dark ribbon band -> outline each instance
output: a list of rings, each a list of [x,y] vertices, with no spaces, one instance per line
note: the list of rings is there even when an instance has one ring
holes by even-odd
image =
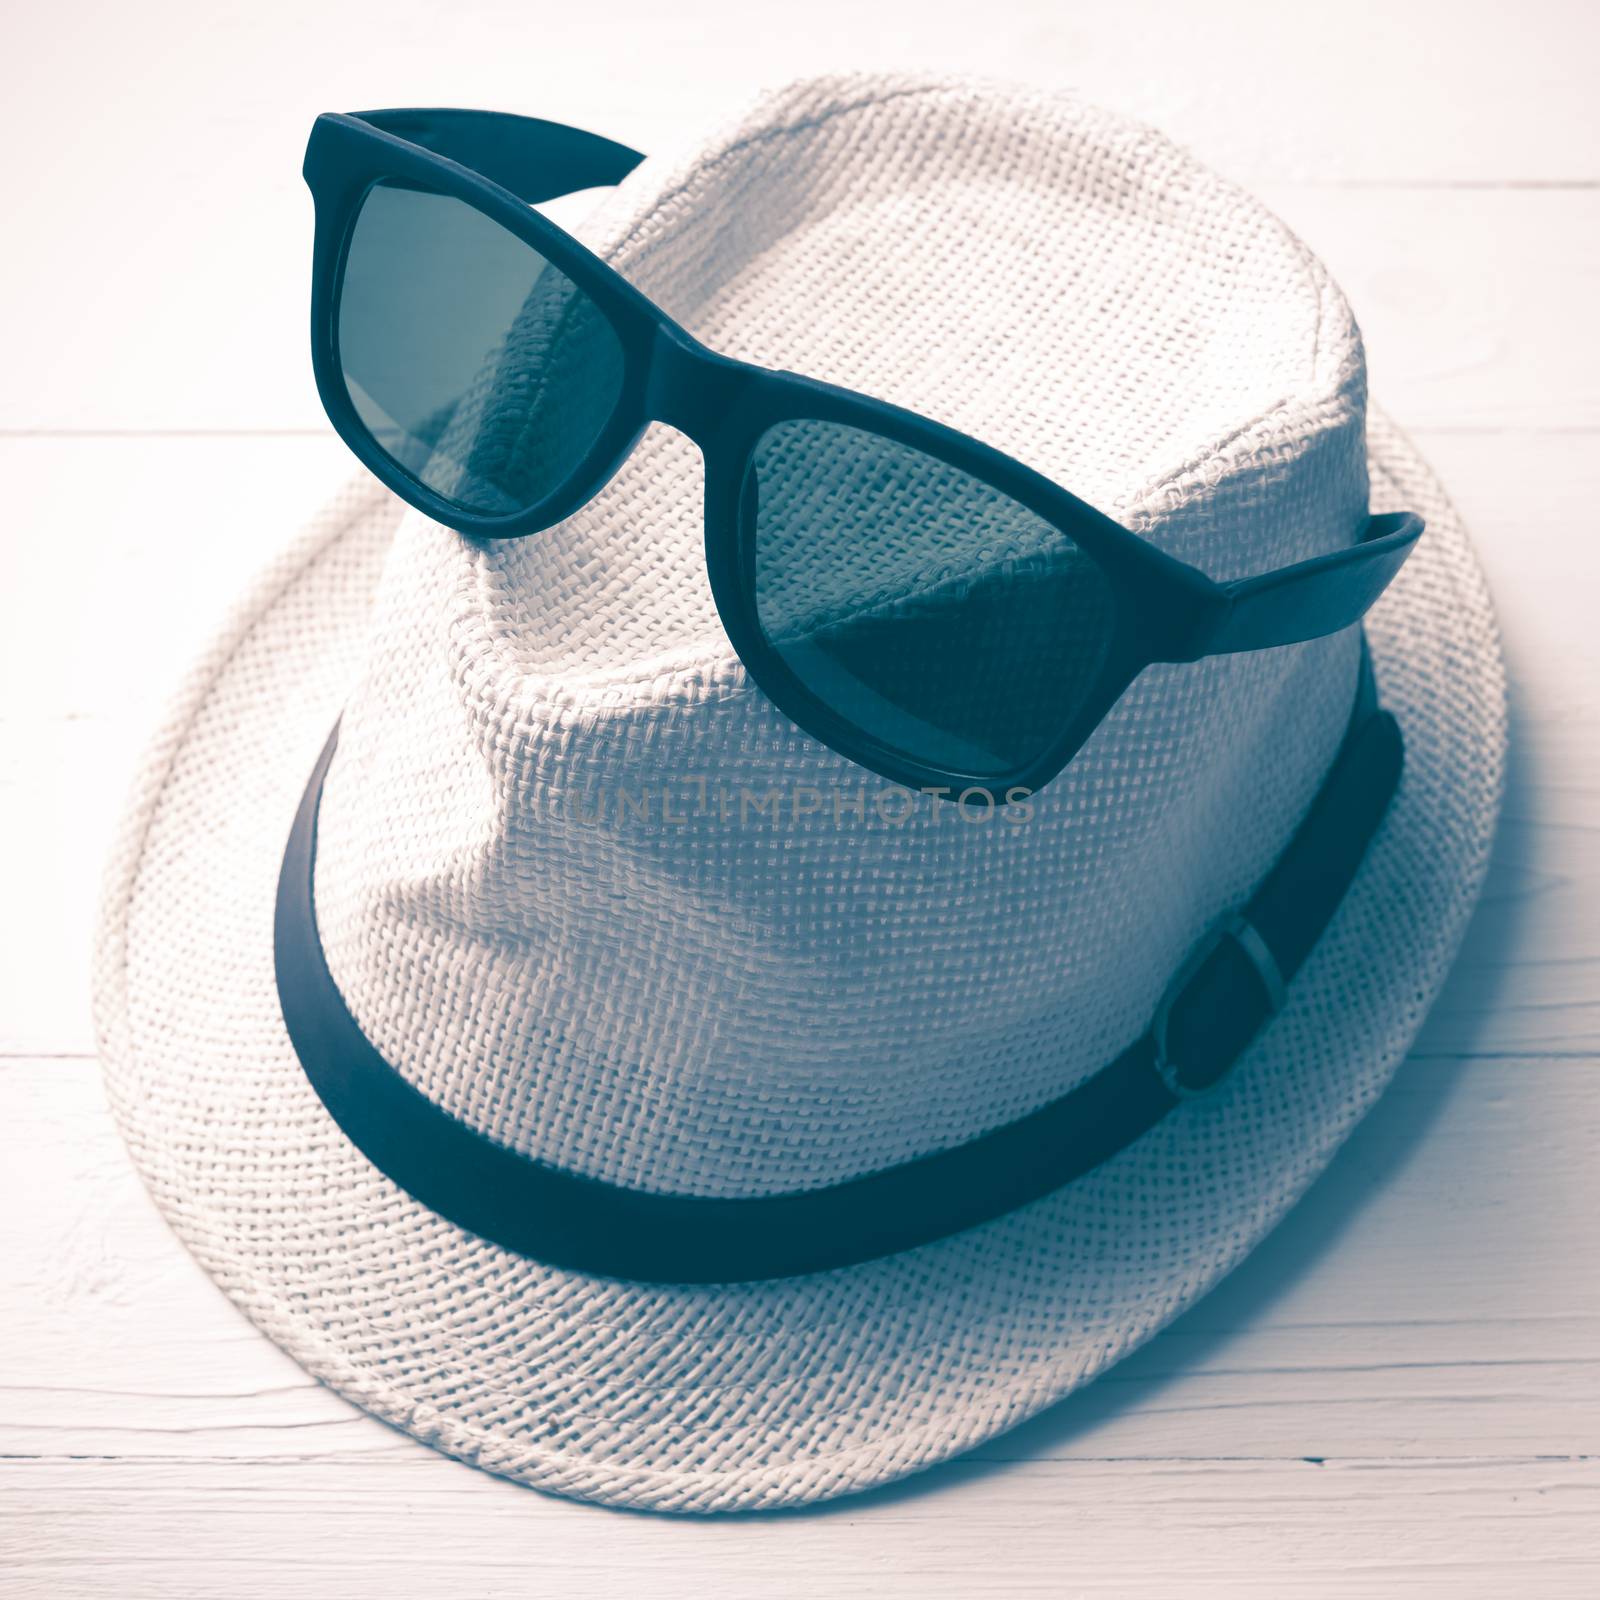
[[[593,1274],[659,1282],[700,1283],[775,1278],[845,1266],[912,1248],[983,1223],[1055,1191],[1123,1150],[1186,1098],[1216,1085],[1281,1002],[1282,992],[1330,920],[1390,802],[1403,761],[1395,719],[1378,709],[1364,651],[1360,686],[1345,741],[1308,815],[1246,908],[1219,923],[1179,971],[1148,1032],[1093,1078],[1032,1113],[958,1146],[851,1180],[801,1191],[745,1198],[696,1197],[639,1191],[576,1175],[513,1152],[466,1126],[427,1099],[378,1053],[352,1017],[326,963],[314,912],[313,883],[318,806],[338,734],[330,735],[302,798],[285,853],[276,901],[275,962],[279,998],[290,1039],[310,1082],[345,1135],[387,1176],[438,1215],[500,1246],[550,1265]]]

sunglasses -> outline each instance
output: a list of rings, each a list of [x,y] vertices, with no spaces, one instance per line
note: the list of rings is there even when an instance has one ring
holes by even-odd
[[[858,392],[728,358],[709,349],[533,206],[571,192],[618,182],[644,158],[618,143],[555,123],[477,111],[430,109],[321,115],[314,124],[303,169],[316,206],[312,309],[313,364],[321,401],[341,439],[388,488],[429,517],[474,538],[532,535],[575,513],[609,482],[651,421],[681,429],[704,454],[705,553],[711,592],[731,644],[758,687],[802,729],[849,759],[901,785],[1019,796],[1045,785],[1067,764],[1144,666],[1302,642],[1358,623],[1404,562],[1423,527],[1412,513],[1371,516],[1348,548],[1226,584],[1158,550],[1049,479],[969,435]]]

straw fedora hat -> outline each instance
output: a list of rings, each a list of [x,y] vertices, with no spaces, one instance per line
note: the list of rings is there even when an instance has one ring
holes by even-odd
[[[181,1239],[255,1324],[323,1382],[431,1446],[541,1489],[615,1505],[695,1513],[795,1505],[878,1485],[959,1452],[1070,1394],[1172,1320],[1245,1256],[1305,1190],[1391,1077],[1443,980],[1482,880],[1499,805],[1506,736],[1502,664],[1483,576],[1448,498],[1408,442],[1366,404],[1363,350],[1350,310],[1318,261],[1267,211],[1156,134],[1068,97],[946,79],[838,78],[774,93],[676,160],[644,162],[589,217],[582,240],[716,350],[860,388],[968,431],[1049,475],[1158,547],[1222,579],[1309,557],[1370,509],[1419,511],[1428,532],[1364,625],[1315,642],[1145,670],[1069,766],[1023,808],[972,809],[893,788],[800,731],[748,681],[721,628],[702,566],[700,458],[682,436],[657,425],[593,502],[545,534],[498,543],[462,538],[362,478],[273,562],[194,671],[143,765],[112,862],[96,957],[96,1012],[112,1103],[137,1165]],[[550,1180],[562,1208],[616,1193],[671,1207],[826,1192],[966,1146],[1069,1097],[1146,1034],[1191,951],[1268,877],[1311,813],[1343,746],[1365,634],[1378,698],[1404,734],[1404,775],[1350,882],[1242,1057],[1208,1094],[1181,1097],[1070,1181],[936,1236],[809,1270],[633,1273],[626,1240],[593,1271],[564,1249],[513,1249],[431,1206],[348,1133],[292,1043],[273,955],[290,840],[314,791],[315,851],[301,862],[322,967],[350,1022],[432,1123],[498,1162]]]

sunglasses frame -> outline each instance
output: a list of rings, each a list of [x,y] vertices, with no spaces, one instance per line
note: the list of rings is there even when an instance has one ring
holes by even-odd
[[[388,488],[429,517],[470,537],[495,540],[536,534],[575,513],[606,486],[652,421],[680,429],[704,455],[704,553],[713,597],[730,642],[759,689],[802,729],[862,766],[911,789],[983,795],[1001,803],[1043,787],[1065,767],[1144,666],[1291,643],[1332,633],[1358,621],[1402,564],[1423,527],[1409,512],[1369,518],[1358,543],[1261,576],[1223,584],[1158,549],[1041,474],[965,433],[865,394],[723,356],[703,345],[599,258],[532,207],[566,192],[618,182],[643,157],[600,136],[536,119],[441,108],[322,115],[314,124],[303,168],[316,210],[311,319],[313,367],[320,398],[339,437]],[[1054,743],[1031,762],[1006,773],[974,773],[921,762],[865,733],[814,694],[768,641],[759,623],[755,584],[755,519],[746,513],[745,481],[762,434],[779,422],[810,420],[846,425],[915,449],[982,481],[1064,533],[1095,563],[1109,585],[1116,617],[1096,678]],[[367,192],[386,179],[457,198],[527,243],[591,299],[613,329],[623,351],[623,380],[612,414],[583,458],[548,495],[512,515],[479,516],[436,494],[383,450],[360,419],[346,387],[338,350],[338,309],[349,242]]]

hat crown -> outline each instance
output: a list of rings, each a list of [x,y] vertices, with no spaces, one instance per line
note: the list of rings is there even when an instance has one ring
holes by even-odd
[[[1060,778],[1012,813],[905,795],[799,732],[750,684],[723,633],[704,577],[700,458],[684,437],[654,426],[610,485],[570,520],[525,540],[475,545],[413,513],[400,526],[375,607],[370,654],[346,707],[319,819],[316,907],[330,967],[356,1020],[385,1056],[432,1100],[493,1139],[570,1171],[651,1190],[726,1195],[771,1193],[838,1181],[969,1139],[1072,1089],[1143,1031],[1170,974],[1211,919],[1248,896],[1304,813],[1342,734],[1355,674],[1356,637],[1145,671]],[[588,222],[584,241],[716,350],[865,390],[973,433],[1071,489],[1166,551],[1227,579],[1348,544],[1366,509],[1363,361],[1356,326],[1320,264],[1269,214],[1154,133],[1072,99],[948,80],[851,78],[801,84],[771,97],[677,164],[646,162]]]

